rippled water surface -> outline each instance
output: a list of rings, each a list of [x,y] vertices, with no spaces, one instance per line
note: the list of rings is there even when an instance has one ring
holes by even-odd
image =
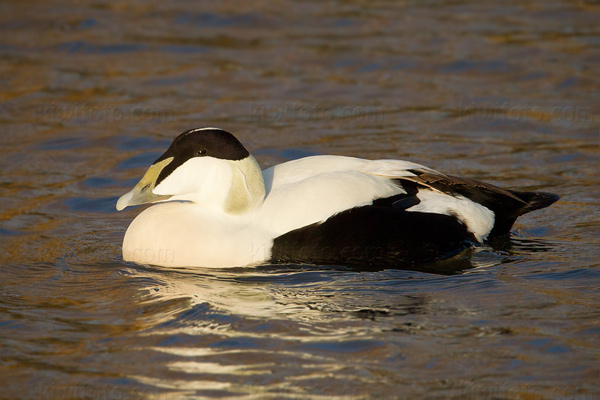
[[[506,398],[511,399],[600,398],[600,172],[600,4],[596,1],[478,2],[474,1],[186,2],[58,2],[51,2],[3,1],[0,8],[0,398],[63,399],[175,399],[184,398],[287,399]],[[264,167],[310,154],[338,154],[372,158],[405,158],[456,175],[485,180],[505,187],[550,191],[563,196],[554,206],[519,219],[510,240],[480,247],[456,260],[462,271],[448,275],[398,270],[360,271],[340,267],[280,266],[228,270],[160,268],[123,263],[119,251],[125,229],[141,208],[116,213],[115,202],[182,130],[215,125],[235,133]]]

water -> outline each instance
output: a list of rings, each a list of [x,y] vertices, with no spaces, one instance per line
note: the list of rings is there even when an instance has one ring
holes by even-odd
[[[597,2],[529,1],[512,4],[438,1],[358,2],[222,2],[211,4],[180,2],[6,2],[0,8],[0,397],[42,399],[170,399],[207,397],[245,399],[544,398],[590,399],[600,397],[600,238],[598,176],[600,160],[599,6]],[[379,272],[291,265],[227,270],[157,268],[122,262],[119,249],[125,229],[141,208],[117,213],[113,205],[180,131],[201,126],[217,126],[235,133],[265,167],[304,155],[327,154],[408,159],[456,175],[485,180],[505,187],[556,192],[563,197],[554,206],[519,219],[511,239],[462,255],[459,272],[448,275],[390,269]]]

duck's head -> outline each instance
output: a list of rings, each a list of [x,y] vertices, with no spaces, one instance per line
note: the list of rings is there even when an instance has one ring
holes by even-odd
[[[166,152],[156,160],[133,189],[119,198],[116,207],[119,212],[128,206],[167,201],[185,201],[218,208],[230,214],[241,214],[255,208],[264,199],[265,189],[261,170],[255,159],[233,135],[223,130],[215,128],[202,128],[190,130],[179,135],[172,143]]]

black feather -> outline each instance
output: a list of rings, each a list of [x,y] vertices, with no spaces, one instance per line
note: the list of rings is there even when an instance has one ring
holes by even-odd
[[[215,158],[231,160],[240,160],[248,157],[249,153],[241,143],[232,134],[220,129],[204,129],[198,130],[194,129],[185,132],[176,137],[166,152],[157,159],[153,164],[155,164],[173,156],[173,160],[163,168],[156,181],[156,186],[177,168],[190,159],[196,157],[210,156]]]
[[[392,205],[396,202],[412,198],[408,196],[403,199],[380,199],[373,205],[354,208],[335,215],[321,223],[317,223],[291,231],[274,239],[271,257],[272,263],[308,263],[325,265],[382,266],[417,269],[418,264],[430,262],[452,256],[473,245],[477,241],[474,237],[460,221],[450,216],[430,213],[410,212],[397,209]]]

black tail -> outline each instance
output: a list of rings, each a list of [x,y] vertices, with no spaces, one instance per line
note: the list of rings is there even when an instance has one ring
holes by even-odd
[[[532,211],[547,207],[559,200],[560,196],[555,194],[540,192],[522,192],[510,190],[506,190],[523,202],[522,204],[517,207],[507,210],[509,212],[503,213],[497,213],[494,226],[488,237],[488,240],[500,236],[508,234],[514,223],[518,217]]]
[[[539,192],[522,192],[510,190],[509,191],[520,199],[526,204],[518,210],[518,216],[525,214],[529,212],[548,207],[549,206],[559,200],[560,196],[551,193]]]

